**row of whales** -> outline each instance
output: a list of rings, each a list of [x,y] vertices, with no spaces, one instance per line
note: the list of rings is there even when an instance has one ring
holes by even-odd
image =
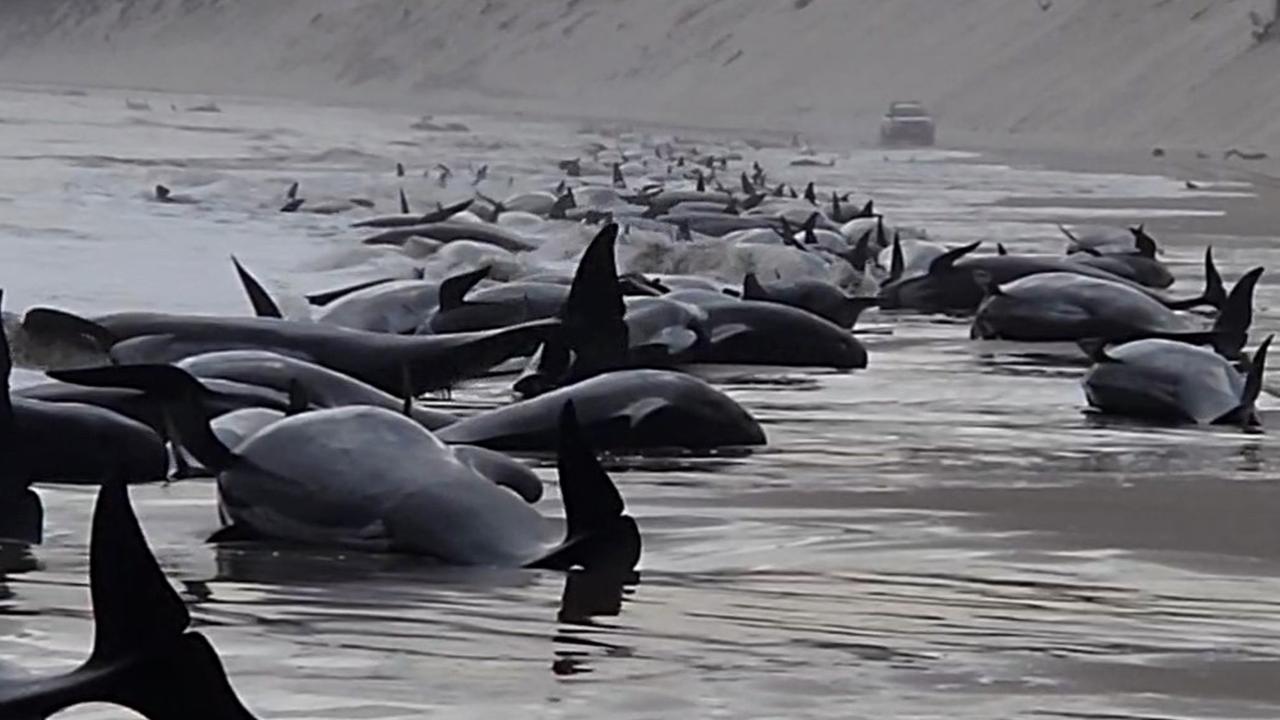
[[[833,191],[830,208],[819,205],[813,182],[802,193],[767,188],[762,167],[740,177],[740,193],[668,167],[666,179],[696,180],[629,191],[625,156],[612,166],[612,188],[586,183],[492,200],[486,195],[415,214],[402,191],[400,213],[354,223],[380,231],[362,244],[411,250],[487,246],[480,262],[437,280],[423,274],[372,280],[312,295],[313,318],[289,320],[265,288],[236,260],[235,267],[257,317],[216,317],[145,312],[84,317],[52,308],[33,308],[22,320],[25,333],[106,353],[113,365],[48,372],[49,382],[9,392],[10,356],[5,338],[0,446],[12,462],[2,471],[0,537],[38,544],[44,515],[32,482],[100,483],[90,566],[98,636],[90,661],[67,675],[27,682],[0,679],[0,717],[44,718],[81,702],[112,701],[150,718],[251,717],[230,687],[213,648],[198,634],[147,549],[122,481],[161,480],[170,470],[214,476],[222,525],[211,542],[296,543],[423,556],[446,564],[593,570],[634,569],[641,556],[641,534],[594,449],[715,448],[765,444],[761,425],[731,397],[685,371],[703,362],[863,369],[869,356],[852,328],[866,309],[971,314],[974,339],[1079,342],[1093,363],[1081,382],[1092,410],[1165,422],[1255,424],[1270,337],[1246,355],[1259,267],[1243,275],[1228,293],[1207,249],[1204,294],[1182,300],[1165,294],[1173,279],[1145,227],[1097,235],[1062,229],[1072,243],[1065,256],[977,254],[979,243],[953,249],[897,231],[868,203]],[[803,273],[785,277],[767,264],[747,269],[731,282],[687,273],[618,272],[619,243],[652,223],[672,228],[684,243],[729,245],[746,257],[794,260]],[[495,258],[530,253],[540,245],[536,229],[550,222],[602,224],[571,276],[555,271],[503,278]],[[516,402],[460,416],[419,405],[417,396],[514,366]],[[564,529],[535,509],[544,491],[538,476],[508,452],[556,450]],[[844,271],[877,287],[874,295],[850,293],[830,278]],[[729,158],[705,157],[712,176]],[[1184,311],[1212,307],[1212,322]]]

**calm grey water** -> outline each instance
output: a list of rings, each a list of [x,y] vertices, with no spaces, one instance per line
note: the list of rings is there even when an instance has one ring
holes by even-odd
[[[851,374],[736,368],[702,369],[765,422],[771,445],[751,455],[619,460],[615,474],[647,542],[638,583],[622,588],[584,587],[548,572],[440,569],[410,558],[291,551],[246,553],[215,550],[202,541],[216,526],[212,485],[200,482],[134,488],[133,496],[153,547],[221,653],[242,697],[262,718],[895,717],[993,718],[1275,717],[1280,704],[1280,494],[1272,435],[1099,423],[1082,415],[1081,366],[1071,348],[971,342],[964,323],[933,318],[868,316],[871,369]],[[225,99],[221,115],[171,111],[203,99],[150,95],[153,112],[126,110],[121,94],[0,89],[0,279],[8,311],[43,302],[88,312],[132,308],[243,314],[247,310],[226,258],[235,252],[282,293],[324,288],[413,264],[400,254],[360,249],[345,217],[276,214],[285,187],[296,178],[308,197],[370,196],[392,212],[397,159],[411,166],[405,185],[415,199],[440,193],[420,170],[442,160],[459,169],[488,162],[496,183],[554,184],[554,163],[599,137],[568,127],[465,118],[473,133],[433,134],[409,131],[410,115]],[[793,150],[758,153],[774,172],[871,193],[894,218],[946,241],[999,238],[1017,252],[1061,250],[1054,222],[1149,220],[1178,270],[1180,292],[1198,292],[1200,249],[1213,241],[1228,278],[1257,263],[1280,268],[1270,242],[1222,213],[1261,204],[1247,184],[1210,183],[1193,192],[1179,178],[1061,171],[956,153],[841,151],[835,168],[787,169]],[[48,541],[30,554],[34,568],[0,582],[0,664],[49,673],[81,661],[90,646],[86,538],[92,492],[44,487]],[[147,201],[156,181],[204,199],[200,207],[164,206]],[[456,398],[470,406],[501,401],[503,383],[465,387]],[[1258,326],[1276,329],[1276,291],[1263,279]],[[64,717],[124,717],[115,709],[85,708]],[[544,511],[559,514],[554,488]]]

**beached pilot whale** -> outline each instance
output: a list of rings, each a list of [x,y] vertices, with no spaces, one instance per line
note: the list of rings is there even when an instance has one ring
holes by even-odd
[[[852,329],[863,311],[878,304],[877,298],[847,296],[840,288],[829,282],[805,278],[794,280],[763,283],[751,272],[744,277],[743,299],[775,302],[806,310],[846,329]]]
[[[187,720],[193,718],[217,718],[221,720],[254,720],[231,687],[215,649],[202,634],[189,630],[190,616],[181,599],[168,584],[145,540],[122,483],[109,483],[100,490],[94,512],[90,550],[90,584],[95,630],[93,653],[81,666],[63,675],[30,679],[0,677],[0,716],[9,720],[41,720],[84,703],[109,703],[125,707],[150,720]]]
[[[266,318],[224,317],[141,312],[119,313],[87,319],[59,310],[37,308],[28,312],[23,321],[26,331],[71,342],[87,342],[110,353],[114,361],[134,364],[174,362],[193,355],[226,350],[264,350],[302,359],[341,372],[397,396],[409,389],[415,396],[432,390],[445,389],[459,381],[476,376],[511,357],[530,354],[560,323],[555,320],[543,320],[490,331],[414,337],[358,331],[315,323]]]
[[[1252,319],[1253,292],[1264,269],[1255,268],[1240,279],[1229,294],[1221,312],[1211,327],[1206,328],[1201,318],[1177,313],[1129,285],[1068,273],[1043,273],[1028,276],[1004,285],[992,284],[974,319],[972,334],[976,338],[1030,341],[1071,341],[1089,338],[1101,338],[1117,341],[1156,337],[1202,344],[1211,344],[1228,355],[1238,352],[1245,342]]]
[[[1089,405],[1101,413],[1176,423],[1260,425],[1254,406],[1262,388],[1267,353],[1273,337],[1267,337],[1242,372],[1231,362],[1210,349],[1162,339],[1145,339],[1114,346],[1097,346],[1093,351],[1095,363],[1083,380],[1083,386]]]
[[[224,513],[231,523],[213,538],[218,541],[261,539],[419,554],[450,564],[545,567],[559,569],[581,566],[633,567],[640,555],[640,537],[634,521],[627,515],[620,495],[584,440],[572,403],[564,403],[559,414],[559,473],[568,531],[557,541],[545,518],[515,493],[481,475],[435,435],[399,413],[375,407],[349,407],[296,414],[260,428],[232,450],[213,433],[198,401],[200,386],[192,376],[175,367],[143,365],[51,372],[56,379],[95,386],[128,387],[145,390],[166,399],[181,444],[205,467],[215,471]]]
[[[560,430],[556,420],[558,408],[570,401],[576,406],[582,427],[593,446],[606,449],[669,448],[707,449],[729,446],[752,446],[765,444],[765,434],[756,420],[734,400],[698,378],[675,372],[656,370],[621,370],[596,376],[540,396],[473,415],[437,433],[444,442],[469,444],[501,450],[541,451],[555,448]]]
[[[51,482],[92,484],[118,478],[133,482],[162,481],[167,476],[168,458],[163,440],[152,428],[125,415],[85,402],[55,402],[38,399],[9,391],[12,362],[7,335],[0,325],[0,394],[5,410],[13,416],[9,433],[14,441],[4,463],[21,471],[22,488],[33,482]]]
[[[1226,296],[1210,253],[1206,252],[1205,290],[1201,296],[1185,299],[1171,299],[1157,291],[1104,270],[1063,257],[1024,255],[992,255],[970,256],[981,244],[975,243],[951,249],[933,259],[924,274],[904,275],[881,286],[879,296],[882,309],[909,309],[927,312],[973,312],[981,304],[991,283],[1002,285],[1039,273],[1068,273],[1125,284],[1172,309],[1189,309],[1201,306],[1221,308]]]

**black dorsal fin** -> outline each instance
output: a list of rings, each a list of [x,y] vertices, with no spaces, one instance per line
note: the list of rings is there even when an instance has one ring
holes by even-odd
[[[876,226],[875,230],[876,234],[876,246],[882,248],[888,246],[888,240],[885,228],[883,216],[877,216],[876,221]]]
[[[746,172],[742,172],[740,178],[741,189],[745,195],[750,196],[754,195],[757,191],[748,176]]]
[[[761,284],[754,273],[749,272],[745,275],[744,280],[742,298],[748,300],[770,300],[769,294]]]
[[[299,188],[299,184],[297,181],[293,181],[287,190],[286,195],[287,200],[293,200],[297,199]]]
[[[1137,253],[1141,257],[1154,259],[1158,251],[1158,247],[1156,241],[1150,235],[1146,233],[1144,225],[1140,225],[1130,230],[1134,236]]]
[[[696,190],[699,192],[706,192],[706,180],[701,171],[699,170],[697,174],[697,181]]]
[[[619,163],[613,163],[612,170],[612,182],[614,187],[618,189],[625,189],[627,184]]]
[[[615,222],[604,226],[587,247],[576,270],[569,294],[561,313],[564,329],[565,342],[576,356],[571,375],[577,380],[618,367],[625,362],[628,348],[628,330],[624,320],[625,308],[616,266],[615,247],[620,227]]]
[[[128,499],[126,486],[122,480],[107,483],[100,489],[92,523],[90,554],[90,584],[95,624],[94,648],[87,665],[107,664],[162,648],[183,634],[189,626],[190,618],[185,605],[169,584],[149,549]]]
[[[891,262],[889,276],[889,282],[895,281],[901,278],[905,271],[905,258],[899,234],[895,232],[894,238],[891,251]]]
[[[248,297],[257,317],[283,319],[283,314],[275,301],[258,280],[239,262],[237,258],[233,255],[231,259],[241,283]]]
[[[876,215],[874,204],[874,200],[869,199],[862,208],[859,213],[859,217],[872,217]]]
[[[1007,248],[1001,242],[997,242],[997,254],[1000,256],[1006,256],[1009,254]]]
[[[949,249],[930,263],[928,274],[937,274],[949,271],[956,261],[975,250],[981,245],[981,241],[976,241],[967,245]]]
[[[805,187],[803,196],[805,200],[811,204],[817,205],[817,199],[815,183],[811,180]]]
[[[445,221],[454,216],[469,209],[475,200],[469,199],[452,205],[441,207],[434,211],[425,214],[418,220],[422,224],[428,224]]]
[[[145,718],[223,718],[227,720],[253,720],[253,715],[245,708],[230,685],[216,651],[200,633],[186,631],[191,621],[184,603],[167,581],[147,543],[122,482],[111,482],[101,488],[94,512],[90,550],[90,585],[95,625],[94,651],[86,663],[68,676],[80,692],[63,695],[67,704],[96,701],[125,706]]]
[[[403,188],[400,188],[399,193],[400,210],[402,214],[408,215],[412,212],[405,192]]]
[[[854,268],[860,272],[864,272],[870,259],[872,254],[871,247],[871,239],[873,231],[869,228],[860,236],[853,249],[850,255],[849,261]]]
[[[442,313],[462,307],[465,303],[465,296],[480,282],[487,277],[491,269],[488,265],[477,269],[450,277],[442,282],[439,291],[439,308]]]

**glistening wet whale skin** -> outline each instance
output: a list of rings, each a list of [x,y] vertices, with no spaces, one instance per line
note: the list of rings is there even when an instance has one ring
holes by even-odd
[[[878,304],[875,298],[850,297],[832,283],[810,279],[802,279],[783,282],[761,283],[754,274],[748,273],[745,278],[742,296],[744,300],[756,300],[780,303],[808,311],[846,329],[852,329],[863,311]]]
[[[1173,423],[1259,425],[1254,405],[1261,390],[1267,353],[1273,338],[1269,336],[1258,348],[1243,375],[1231,362],[1209,349],[1161,339],[1146,339],[1099,349],[1095,363],[1082,382],[1088,403],[1102,413]]]
[[[535,398],[480,413],[441,430],[437,435],[446,442],[471,444],[501,450],[545,451],[555,447],[558,439],[557,413],[565,401],[573,401],[584,432],[594,447],[616,450],[660,447],[702,449],[730,446],[764,445],[765,435],[759,424],[738,403],[700,379],[684,374],[658,370],[621,370],[592,377]]]
[[[639,556],[640,537],[613,484],[583,440],[572,403],[562,403],[558,410],[560,480],[568,529],[558,544],[544,518],[522,498],[484,477],[433,434],[404,416],[381,408],[351,407],[297,414],[261,428],[232,450],[215,436],[193,395],[200,391],[191,375],[170,366],[128,366],[57,372],[58,379],[86,384],[143,388],[167,399],[181,442],[205,467],[215,470],[225,513],[234,529],[219,534],[220,539],[258,538],[381,551],[395,550],[428,556],[449,564],[591,568],[596,562],[633,567]]]
[[[1238,351],[1252,322],[1252,295],[1263,269],[1257,268],[1244,275],[1230,293],[1221,313],[1211,328],[1205,328],[1201,318],[1178,314],[1128,285],[1065,273],[1045,273],[1028,276],[1004,285],[993,285],[975,317],[972,333],[977,338],[1031,341],[1067,341],[1091,338],[1125,340],[1149,337],[1180,338],[1199,343],[1211,342],[1227,353]]]
[[[85,338],[110,351],[117,360],[127,356],[130,362],[170,362],[190,355],[224,350],[257,349],[297,357],[349,375],[391,394],[402,394],[407,387],[416,395],[432,390],[447,388],[458,381],[473,377],[511,357],[531,353],[549,332],[559,327],[559,321],[547,320],[491,331],[434,336],[413,337],[356,331],[313,323],[264,318],[236,318],[139,312],[108,315],[90,321],[58,310],[38,309],[28,312],[23,325],[33,334],[50,333],[56,337]]]
[[[299,386],[312,408],[328,408],[358,405],[375,406],[394,411],[402,409],[404,400],[341,373],[314,364],[265,351],[244,350],[212,353],[189,357],[176,364],[200,379],[219,379],[270,388],[287,394],[295,385]],[[410,416],[428,429],[435,430],[458,420],[451,414],[410,404]]]
[[[759,364],[804,367],[828,367],[838,369],[858,369],[867,367],[867,351],[850,331],[807,311],[778,303],[736,299],[719,293],[694,290],[672,292],[668,298],[697,306],[707,313],[706,332],[709,339],[709,345],[697,355],[697,362],[741,364]]]
[[[1003,285],[1028,276],[1041,273],[1070,273],[1105,281],[1124,283],[1173,309],[1188,309],[1199,306],[1221,307],[1226,295],[1212,261],[1211,252],[1206,251],[1206,288],[1201,296],[1183,300],[1172,300],[1153,290],[1100,269],[1062,257],[1019,255],[991,255],[968,257],[981,243],[976,243],[952,249],[932,260],[925,274],[903,276],[882,286],[878,295],[882,309],[910,309],[928,312],[972,312],[980,305],[990,284]],[[977,278],[980,272],[984,279],[981,283]]]
[[[217,718],[221,720],[254,720],[229,683],[217,653],[203,635],[189,630],[190,617],[181,599],[169,585],[145,541],[123,484],[113,483],[100,489],[92,525],[89,566],[95,633],[92,655],[79,668],[62,675],[30,679],[0,679],[0,717],[16,720],[43,720],[67,709],[87,703],[109,703],[125,707],[150,720],[187,720],[191,718]]]

